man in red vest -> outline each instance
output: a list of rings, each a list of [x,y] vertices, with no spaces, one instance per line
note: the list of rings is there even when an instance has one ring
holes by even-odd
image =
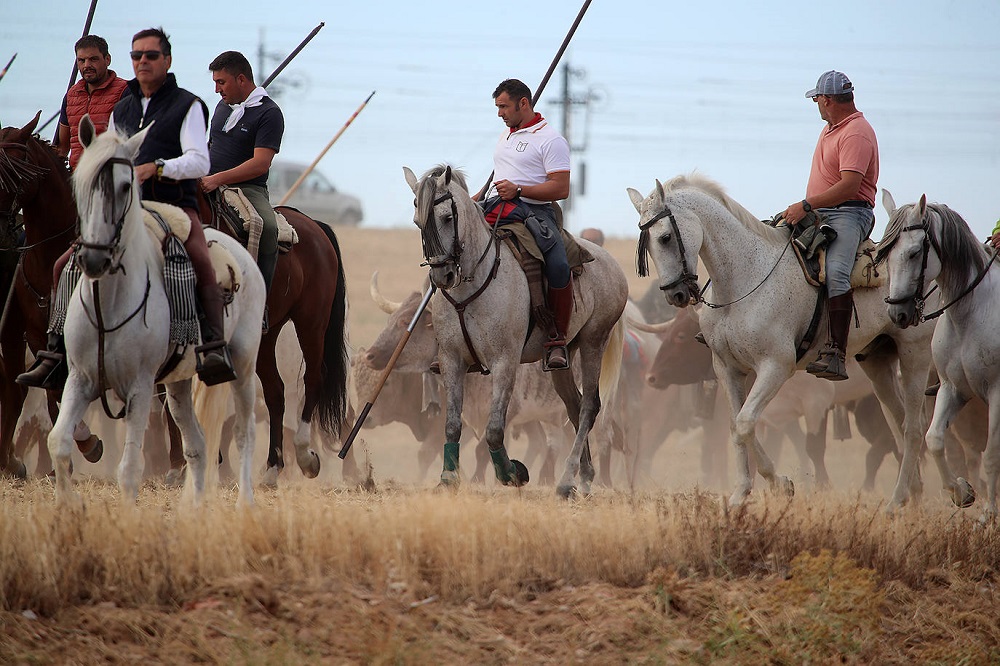
[[[107,129],[110,115],[126,88],[127,82],[110,69],[111,58],[106,40],[96,35],[86,35],[75,43],[76,63],[82,79],[72,86],[64,97],[60,114],[57,152],[63,156],[69,155],[71,170],[75,168],[83,151],[78,138],[79,122],[85,114],[89,114],[99,135]]]

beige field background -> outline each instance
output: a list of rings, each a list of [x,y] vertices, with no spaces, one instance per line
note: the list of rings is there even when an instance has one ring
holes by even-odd
[[[858,439],[829,442],[827,459],[835,491],[814,492],[808,470],[787,446],[778,466],[796,482],[795,498],[771,496],[759,483],[748,508],[729,510],[719,489],[701,488],[699,431],[672,436],[640,476],[638,490],[597,488],[593,496],[565,503],[534,483],[521,490],[466,484],[456,493],[435,491],[439,461],[425,480],[416,474],[416,442],[404,426],[388,426],[365,431],[354,446],[373,477],[365,490],[344,481],[336,454],[321,450],[323,470],[316,480],[305,480],[289,460],[277,491],[258,491],[255,510],[236,511],[234,490],[225,485],[200,509],[154,478],[144,483],[137,507],[122,507],[114,481],[116,429],[92,419],[109,446],[98,466],[75,460],[81,507],[56,507],[50,482],[36,477],[22,484],[0,479],[0,663],[249,663],[253,664],[682,663],[1000,663],[1000,614],[996,587],[1000,544],[995,525],[978,525],[979,507],[957,512],[942,494],[936,470],[925,466],[923,501],[892,517],[882,509],[895,477],[895,461],[886,460],[873,495],[859,494],[866,444]],[[368,297],[368,280],[377,269],[383,294],[396,301],[421,288],[424,272],[416,229],[337,229],[348,277],[350,337],[354,349],[369,346],[387,319]],[[651,282],[634,276],[634,239],[610,239],[606,247],[621,261],[634,296],[641,295]],[[266,444],[261,430],[254,472],[261,472]],[[685,407],[663,403],[663,414]]]

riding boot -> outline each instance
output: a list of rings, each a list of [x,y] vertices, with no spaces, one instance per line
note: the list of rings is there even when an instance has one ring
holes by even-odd
[[[569,368],[569,358],[566,339],[574,303],[572,279],[564,288],[549,288],[548,292],[550,308],[553,310],[555,334],[549,341],[545,343],[546,355],[543,370],[548,371]]]
[[[65,361],[65,345],[63,335],[53,332],[48,333],[47,349],[39,351],[31,368],[17,377],[15,382],[25,386],[53,390],[63,389],[68,375],[68,367]]]
[[[810,374],[833,381],[848,380],[846,369],[846,353],[848,337],[853,309],[853,290],[846,293],[828,299],[830,339],[815,361],[809,364],[806,369]]]
[[[223,304],[221,289],[217,283],[213,282],[207,285],[198,285],[199,297],[203,312],[200,321],[202,344],[195,348],[197,371],[200,379],[209,386],[234,380],[236,376],[227,344],[224,337]]]
[[[278,251],[276,248],[273,252],[265,253],[261,251],[258,252],[257,263],[264,279],[265,289],[265,303],[270,293],[278,257]],[[264,318],[262,325],[263,332],[266,333],[269,327],[268,314],[267,306],[265,304]]]

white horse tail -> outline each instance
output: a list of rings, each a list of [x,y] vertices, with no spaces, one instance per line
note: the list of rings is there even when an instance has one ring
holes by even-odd
[[[623,352],[626,330],[626,318],[624,314],[618,319],[610,334],[602,357],[599,387],[599,393],[602,405],[609,406],[614,399],[619,383],[621,373]]]
[[[218,468],[219,452],[221,448],[222,431],[223,425],[227,418],[228,412],[230,392],[227,385],[208,386],[194,377],[193,382],[193,407],[198,422],[201,426],[205,437],[205,458],[206,462],[205,489],[217,488],[219,479]]]

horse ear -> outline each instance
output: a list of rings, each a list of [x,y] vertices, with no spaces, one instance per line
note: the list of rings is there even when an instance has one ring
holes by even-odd
[[[656,178],[656,188],[659,193],[661,200],[666,198],[666,195],[664,187],[660,181]]]
[[[408,167],[404,166],[403,170],[406,181],[414,193],[415,195],[417,192],[418,184],[418,180],[412,170]]]
[[[84,148],[89,147],[96,135],[96,129],[89,115],[90,114],[85,114],[79,124],[79,140]]]
[[[918,207],[919,213],[922,217],[925,214],[927,205],[926,194],[922,194],[920,199],[918,203]]]
[[[41,110],[39,110],[34,118],[25,126],[20,130],[25,133],[25,136],[30,136],[34,131],[40,118]]]
[[[642,210],[641,210],[644,199],[640,192],[639,192],[633,188],[627,188],[627,192],[631,201],[636,209],[641,215]]]
[[[882,193],[882,200],[883,206],[887,212],[890,216],[890,218],[897,208],[894,199],[889,190],[883,188]]]
[[[446,167],[444,175],[444,182],[445,186],[450,185],[452,178],[452,169],[450,165]]]
[[[147,126],[125,141],[124,145],[126,149],[131,155],[133,160],[137,157],[139,150],[151,127],[155,124],[155,120],[146,125]]]

